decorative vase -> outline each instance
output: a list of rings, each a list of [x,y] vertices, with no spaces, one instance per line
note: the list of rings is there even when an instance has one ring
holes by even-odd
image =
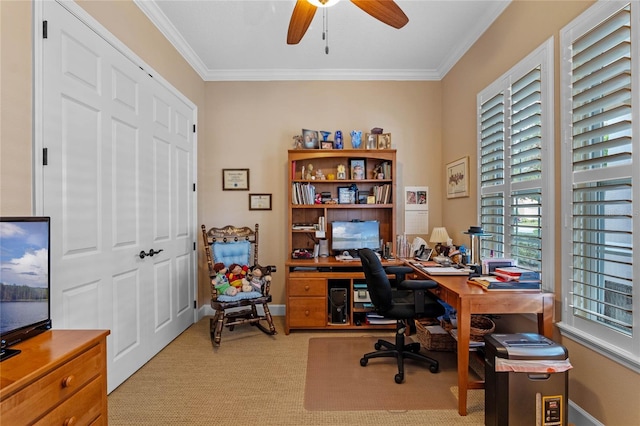
[[[350,136],[351,134],[351,141],[352,147],[357,150],[360,146],[362,142],[362,132],[360,131],[351,131]]]
[[[341,149],[343,148],[343,144],[342,133],[339,129],[335,133],[334,149]]]
[[[327,140],[328,142],[328,138],[331,134],[331,132],[325,131],[320,131],[320,132],[322,136],[322,140],[326,142]]]

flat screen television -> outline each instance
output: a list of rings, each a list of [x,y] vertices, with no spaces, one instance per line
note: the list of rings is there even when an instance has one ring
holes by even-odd
[[[4,360],[21,352],[9,347],[43,332],[51,328],[50,309],[50,217],[0,217],[0,360]]]
[[[331,248],[335,255],[347,251],[353,256],[357,258],[357,250],[363,248],[368,248],[374,250],[380,250],[380,227],[378,221],[333,221],[331,228]]]

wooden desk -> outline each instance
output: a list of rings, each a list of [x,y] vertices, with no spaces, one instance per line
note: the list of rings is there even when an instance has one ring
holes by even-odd
[[[467,415],[467,389],[484,389],[484,382],[478,381],[469,381],[469,348],[471,314],[512,314],[535,313],[538,319],[538,333],[548,338],[552,338],[553,324],[553,310],[554,298],[552,293],[511,292],[495,292],[485,291],[476,285],[468,284],[466,276],[431,276],[407,262],[407,265],[413,268],[418,276],[434,280],[440,285],[434,292],[439,298],[454,307],[457,311],[458,331],[457,354],[459,401],[459,415]]]

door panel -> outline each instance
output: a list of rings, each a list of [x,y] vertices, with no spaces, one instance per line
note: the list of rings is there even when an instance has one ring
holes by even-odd
[[[48,23],[48,37],[42,47],[42,141],[48,152],[49,164],[42,169],[43,213],[52,217],[51,242],[52,284],[51,301],[53,328],[103,328],[111,330],[107,347],[109,392],[114,389],[193,322],[195,226],[192,219],[194,142],[192,132],[194,110],[166,87],[150,76],[57,2],[43,2],[43,14]],[[161,253],[141,258],[140,252],[152,249]]]

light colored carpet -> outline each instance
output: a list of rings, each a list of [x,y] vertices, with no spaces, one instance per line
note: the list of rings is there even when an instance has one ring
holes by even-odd
[[[309,339],[316,337],[344,337],[371,336],[375,333],[341,331],[305,332],[296,331],[287,336],[284,332],[284,317],[274,317],[278,335],[268,336],[251,326],[236,327],[234,331],[224,330],[221,347],[213,348],[209,334],[209,317],[193,325],[109,395],[109,425],[117,425],[284,425],[359,425],[382,424],[391,426],[413,424],[436,425],[484,425],[484,392],[478,390],[469,392],[468,416],[458,416],[457,409],[411,410],[308,411],[304,407],[304,399]],[[372,361],[365,369],[357,363],[354,368],[373,374],[378,366]],[[457,398],[457,389],[451,388],[451,395]],[[392,377],[387,377],[395,387],[404,386],[395,384]],[[430,377],[431,373],[424,371],[423,376]],[[393,338],[393,331],[384,338]],[[378,329],[374,335],[382,334]]]

